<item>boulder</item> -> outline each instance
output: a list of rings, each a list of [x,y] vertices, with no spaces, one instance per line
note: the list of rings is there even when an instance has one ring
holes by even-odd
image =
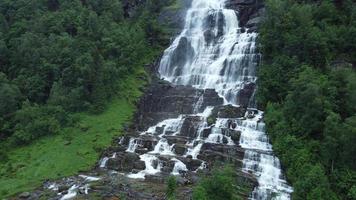
[[[241,135],[241,131],[232,130],[228,130],[227,133],[227,135],[231,137],[231,138],[234,142],[235,144],[239,144],[240,137]]]
[[[211,125],[216,122],[216,119],[219,118],[240,118],[244,116],[246,111],[246,107],[248,106],[240,106],[238,107],[230,105],[224,105],[220,106],[216,106],[213,110],[211,114],[208,118],[208,124]],[[231,125],[232,127],[232,124]]]
[[[184,157],[180,158],[180,159],[186,166],[189,171],[194,171],[196,170],[201,166],[202,162],[201,160],[196,159],[192,159],[192,157],[191,156],[187,156],[185,159]]]
[[[174,147],[174,152],[177,154],[183,156],[186,151],[186,146],[184,145],[176,144]]]
[[[133,153],[122,152],[118,153],[116,158],[110,158],[107,162],[107,167],[108,169],[120,171],[125,172],[131,172],[131,170],[137,167],[140,169],[144,169],[144,162],[140,160],[139,156],[134,153]]]
[[[135,169],[139,170],[143,170],[147,167],[145,167],[145,162],[140,160],[141,161],[138,161],[134,162],[133,167]]]
[[[31,194],[28,192],[24,192],[20,194],[19,197],[19,198],[24,199],[25,199],[29,198]]]

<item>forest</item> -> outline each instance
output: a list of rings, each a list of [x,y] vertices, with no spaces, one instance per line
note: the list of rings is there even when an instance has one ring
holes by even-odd
[[[280,159],[286,172],[287,179],[294,188],[293,199],[351,199],[356,199],[356,163],[355,159],[356,149],[356,74],[355,70],[356,60],[356,3],[352,1],[321,1],[267,0],[266,5],[266,16],[260,27],[260,47],[263,58],[263,63],[259,70],[258,97],[260,107],[266,110],[265,117],[267,128],[274,150]]]
[[[43,136],[56,134],[61,128],[75,123],[75,119],[71,118],[71,114],[80,111],[87,111],[93,113],[99,113],[103,111],[108,100],[115,96],[122,96],[126,94],[120,94],[120,87],[127,76],[133,73],[135,69],[149,63],[161,48],[162,43],[160,34],[163,34],[163,29],[157,25],[155,16],[166,2],[159,1],[150,1],[132,14],[125,13],[120,0],[105,0],[101,1],[91,0],[74,1],[58,0],[15,1],[9,0],[0,1],[0,117],[0,139],[10,146],[27,144]]]
[[[124,5],[121,0],[2,0],[0,4],[0,152],[0,198],[17,192],[36,187],[45,179],[68,175],[93,166],[102,150],[110,144],[114,135],[118,134],[122,126],[133,114],[135,104],[148,78],[143,66],[152,62],[167,43],[166,37],[167,33],[163,25],[158,25],[157,16],[163,7],[172,3],[168,1],[152,0],[140,5],[132,4]],[[98,135],[98,132],[108,129],[107,134]],[[45,165],[37,166],[42,159],[46,160]],[[62,161],[58,163],[58,156],[62,156]]]

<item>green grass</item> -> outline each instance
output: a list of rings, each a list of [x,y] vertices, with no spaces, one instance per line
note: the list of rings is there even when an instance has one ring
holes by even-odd
[[[39,139],[30,145],[16,148],[9,151],[9,161],[5,164],[0,165],[0,199],[25,191],[29,191],[39,186],[47,179],[56,179],[61,177],[74,175],[79,172],[91,169],[98,161],[100,154],[104,148],[109,146],[114,138],[123,133],[122,128],[123,124],[130,122],[135,110],[134,101],[136,101],[141,94],[140,89],[146,81],[141,78],[146,76],[144,71],[140,70],[136,75],[128,78],[123,82],[121,91],[118,98],[111,101],[103,113],[94,115],[95,114],[81,113],[77,114],[80,120],[75,127],[67,128],[63,129],[60,134]]]

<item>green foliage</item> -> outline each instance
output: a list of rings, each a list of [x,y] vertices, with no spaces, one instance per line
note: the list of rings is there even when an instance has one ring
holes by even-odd
[[[176,194],[177,185],[177,181],[175,177],[176,176],[170,176],[167,181],[167,185],[166,194],[168,200],[174,200],[176,195],[175,192]]]
[[[1,102],[0,109],[0,140],[9,138],[17,144],[26,144],[39,137],[56,134],[64,122],[59,122],[56,115],[57,111],[61,110],[70,114],[79,111],[89,111],[93,113],[104,112],[106,103],[115,96],[125,96],[121,89],[127,85],[123,82],[143,65],[149,63],[159,53],[164,42],[160,39],[165,33],[162,27],[157,25],[157,16],[162,7],[169,5],[172,1],[148,1],[142,5],[136,5],[136,15],[125,19],[125,11],[121,0],[82,1],[78,0],[70,1],[48,0],[49,1],[35,0],[30,2],[5,0],[0,2],[0,98]],[[30,116],[32,120],[19,120]]]
[[[0,146],[0,198],[22,191],[33,189],[46,179],[52,179],[72,175],[80,170],[87,170],[94,165],[101,150],[108,146],[123,124],[133,113],[133,106],[141,94],[142,89],[148,80],[143,66],[151,62],[162,51],[162,45],[166,44],[164,27],[157,25],[157,12],[172,1],[147,1],[152,7],[141,1],[131,11],[136,14],[132,16],[126,16],[127,9],[121,0],[29,0],[2,0],[0,4]]]
[[[6,156],[9,162],[3,162],[1,151],[6,149],[0,148],[0,155],[1,159],[0,166],[0,199],[13,195],[20,192],[29,191],[41,186],[45,180],[52,180],[67,176],[71,176],[84,171],[90,170],[97,162],[102,151],[97,152],[96,149],[104,149],[111,145],[113,139],[124,132],[122,130],[123,125],[131,120],[136,106],[125,99],[116,99],[109,103],[106,110],[99,114],[78,113],[79,123],[81,127],[66,127],[60,130],[58,134],[40,138],[27,145],[7,149]],[[127,80],[132,86],[131,90],[138,91],[142,84],[136,78],[135,81]],[[82,130],[83,126],[90,128]],[[105,131],[113,128],[115,131]],[[70,143],[68,143],[68,136],[70,136]],[[130,96],[131,99],[138,97]]]
[[[14,132],[11,139],[16,144],[26,144],[42,136],[49,135],[53,135],[59,132],[61,127],[67,124],[68,120],[69,120],[65,111],[59,106],[43,106],[24,104],[22,108],[15,113],[14,120],[15,125]]]
[[[274,150],[281,159],[286,171],[287,178],[294,187],[293,199],[354,199],[355,172],[356,166],[354,161],[356,136],[355,131],[356,73],[354,69],[355,63],[355,37],[351,38],[349,34],[354,34],[356,22],[355,14],[356,6],[355,1],[320,1],[270,0],[266,2],[267,15],[261,26],[260,40],[264,57],[264,62],[259,71],[259,84],[258,99],[261,107],[266,109],[265,117],[266,125],[274,146]]]
[[[233,166],[226,166],[222,168],[216,168],[212,171],[210,176],[204,177],[194,189],[193,192],[193,200],[221,200],[238,199],[242,198],[238,192],[243,190],[239,187],[244,187],[245,185],[239,182],[237,178],[236,173],[232,167]],[[252,191],[248,191],[249,194]]]

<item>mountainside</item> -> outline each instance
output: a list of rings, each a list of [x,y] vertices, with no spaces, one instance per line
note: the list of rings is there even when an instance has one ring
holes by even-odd
[[[318,0],[144,0],[2,0],[0,7],[0,199],[49,199],[56,200],[79,199],[158,199],[226,200],[231,199],[275,200],[301,199],[320,200],[356,200],[356,163],[354,158],[356,137],[356,3],[351,0],[322,1]]]

